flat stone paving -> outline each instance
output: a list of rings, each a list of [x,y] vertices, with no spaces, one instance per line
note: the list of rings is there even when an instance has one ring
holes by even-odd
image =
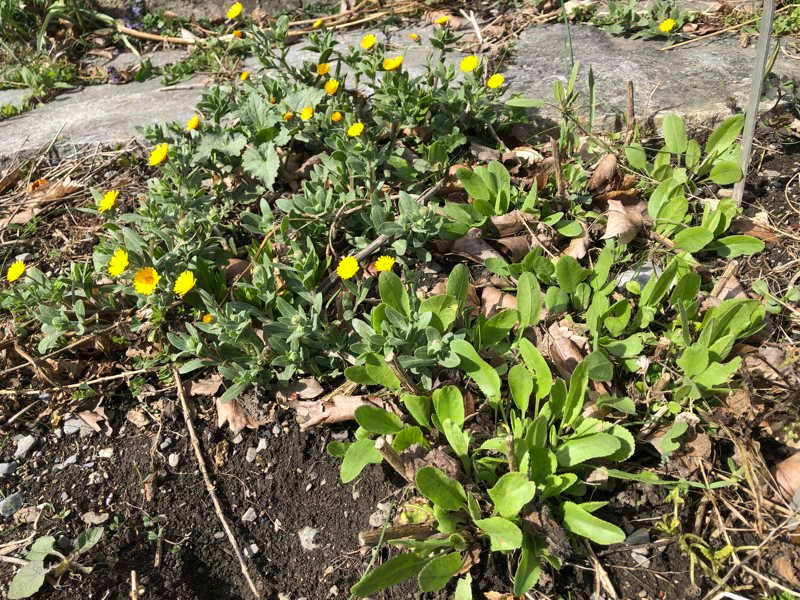
[[[732,105],[741,106],[745,103],[755,49],[739,47],[737,38],[720,36],[670,51],[660,51],[664,41],[643,41],[611,36],[591,25],[571,25],[573,58],[581,63],[580,88],[585,91],[589,66],[593,68],[600,116],[612,117],[625,111],[625,86],[628,79],[634,82],[637,118],[657,120],[666,113],[675,112],[695,123],[711,123],[730,114]],[[123,143],[140,136],[140,126],[169,121],[186,121],[208,83],[205,79],[198,77],[166,89],[157,78],[141,83],[93,86],[61,95],[53,101],[25,114],[0,122],[0,166],[19,153],[31,154],[55,141],[62,154],[72,148]],[[566,80],[571,68],[564,24],[533,26],[523,32],[513,47],[512,60],[503,71],[508,81],[509,93],[519,92],[529,97],[550,100],[555,79]],[[431,49],[426,42],[431,30],[427,26],[394,31],[390,39],[405,55],[404,67],[414,73],[420,72]],[[779,57],[772,72],[781,77],[800,78],[800,63]],[[288,60],[296,66],[316,57],[300,43],[292,47]],[[355,44],[363,32],[347,32],[339,37],[343,44]],[[168,56],[153,57],[157,63],[179,59],[180,53],[167,50]],[[420,45],[409,43],[408,31],[420,33],[424,39]],[[256,71],[258,63],[250,57],[244,67]],[[115,64],[129,63],[130,57],[115,58]],[[456,62],[461,58],[457,55],[450,59]]]

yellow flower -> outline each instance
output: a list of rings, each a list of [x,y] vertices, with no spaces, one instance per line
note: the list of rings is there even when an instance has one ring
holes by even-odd
[[[133,284],[136,292],[143,295],[149,295],[154,292],[160,279],[160,276],[154,267],[145,267],[138,270],[134,276],[133,280]]]
[[[356,137],[360,136],[364,129],[364,124],[360,122],[356,122],[356,123],[351,124],[347,131],[347,135],[351,137]]]
[[[289,121],[294,117],[294,113],[291,111],[287,111],[283,116],[283,120],[288,122]]]
[[[129,257],[127,251],[124,249],[116,249],[108,264],[107,270],[108,274],[114,277],[117,277],[125,271],[129,265]]]
[[[384,59],[383,64],[383,69],[387,71],[391,71],[397,69],[402,65],[403,61],[403,55],[399,55],[393,58],[388,58]]]
[[[201,319],[204,324],[210,324],[214,322],[215,320],[214,316],[208,313],[207,313],[203,315]]]
[[[476,69],[480,62],[478,57],[474,55],[470,55],[461,60],[460,65],[461,71],[466,72],[470,72]]]
[[[395,263],[395,258],[388,256],[384,255],[379,257],[375,262],[375,270],[379,272],[387,271],[391,270]]]
[[[445,25],[449,22],[450,16],[448,15],[444,15],[435,19],[434,23],[441,26]]]
[[[321,27],[323,23],[323,19],[320,18],[313,22],[312,27],[313,29],[317,29]]]
[[[303,121],[306,121],[310,119],[314,116],[314,111],[313,107],[310,106],[306,106],[301,110],[300,117]]]
[[[242,30],[237,29],[232,31],[232,36],[235,38],[241,38],[243,37],[243,33]]]
[[[246,81],[250,78],[250,74],[249,71],[243,71],[240,75],[239,77],[241,81]]]
[[[408,36],[411,40],[415,42],[419,42],[420,41],[420,37],[419,34],[415,33],[411,32],[413,33],[409,33]]]
[[[195,114],[186,122],[186,131],[192,131],[196,130],[199,126],[200,122],[200,114]]]
[[[231,5],[226,14],[226,19],[234,19],[238,17],[241,13],[243,9],[243,5],[239,2],[236,2],[232,5]]]
[[[668,18],[660,22],[659,26],[659,30],[663,33],[668,33],[672,31],[675,27],[677,23],[676,23],[675,19]]]
[[[363,50],[368,50],[372,48],[377,42],[377,37],[373,34],[367,34],[361,38],[360,45]]]
[[[341,259],[336,269],[337,273],[341,279],[346,280],[351,278],[356,275],[359,269],[359,265],[357,259],[352,256],[346,256]]]
[[[503,85],[505,81],[504,76],[500,74],[493,74],[486,82],[486,86],[491,89],[496,89]]]
[[[101,213],[104,213],[111,210],[115,207],[119,192],[116,190],[110,190],[105,192],[102,197],[97,206],[97,210]]]
[[[319,63],[316,67],[316,73],[319,75],[325,75],[329,73],[330,69],[330,63],[324,62],[326,63]]]
[[[343,118],[342,112],[336,111],[331,115],[331,121],[335,123],[336,123],[340,122]]]
[[[337,93],[339,86],[339,81],[335,79],[330,79],[325,83],[324,88],[327,94],[331,95],[335,95]]]
[[[6,275],[6,278],[9,283],[13,282],[17,280],[23,276],[26,270],[26,266],[24,262],[20,260],[17,260],[8,267]]]
[[[153,149],[149,157],[149,166],[155,166],[159,165],[164,162],[167,158],[169,147],[168,143],[160,143]]]
[[[176,294],[183,297],[196,286],[196,279],[192,271],[187,270],[181,273],[176,280],[173,289]]]

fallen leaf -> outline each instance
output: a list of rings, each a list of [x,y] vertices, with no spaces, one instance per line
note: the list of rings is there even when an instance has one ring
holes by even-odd
[[[243,402],[238,399],[234,399],[227,402],[223,402],[218,398],[216,399],[217,417],[217,425],[220,429],[227,422],[230,428],[233,433],[238,433],[245,428],[256,429],[268,421],[264,418],[256,416],[246,409]]]
[[[470,144],[470,153],[480,162],[489,162],[498,160],[502,157],[500,151],[475,142]]]
[[[573,370],[585,358],[588,340],[575,329],[575,324],[563,318],[562,321],[551,324],[541,342],[539,350],[547,357],[563,377],[569,377]]]
[[[800,452],[797,452],[779,463],[775,468],[775,479],[779,486],[781,492],[787,500],[791,501],[797,497],[800,490]]]
[[[229,284],[242,276],[250,269],[251,263],[246,260],[235,258],[230,258],[225,269],[226,279]]]
[[[740,419],[746,417],[753,418],[754,412],[749,391],[745,389],[737,389],[730,393],[725,400],[725,409],[735,418]]]
[[[590,243],[590,238],[587,229],[582,224],[583,233],[579,236],[571,239],[568,245],[561,254],[570,256],[578,260],[580,260],[586,256]]]
[[[354,412],[358,407],[369,404],[394,412],[391,404],[376,398],[365,396],[353,396],[338,394],[320,401],[304,400],[291,400],[288,405],[296,414],[296,419],[302,431],[315,426],[326,425],[354,420]]]
[[[485,599],[488,600],[514,600],[513,594],[496,592],[497,591],[489,591],[484,593]]]
[[[213,396],[217,393],[223,382],[223,377],[216,371],[214,371],[204,378],[190,381],[189,392],[190,396]]]
[[[510,260],[515,263],[520,261],[525,258],[530,251],[533,245],[533,238],[529,235],[517,236],[507,237],[496,240],[498,244],[507,250]]]
[[[324,391],[322,387],[315,378],[304,378],[290,384],[276,391],[276,397],[279,401],[284,402],[297,399],[310,400],[320,396]]]
[[[454,242],[452,249],[453,253],[463,256],[480,264],[484,264],[488,259],[493,258],[498,259],[505,262],[501,254],[494,249],[484,240],[480,236],[480,230],[474,228],[465,235]]]
[[[519,146],[507,151],[502,154],[502,161],[504,163],[513,161],[517,159],[527,162],[529,164],[535,164],[544,160],[543,156],[531,146]]]
[[[751,217],[741,216],[734,219],[732,225],[732,229],[742,234],[751,236],[762,240],[767,243],[773,243],[777,242],[779,238],[772,230]]]
[[[228,460],[230,449],[230,444],[227,439],[223,439],[214,446],[212,456],[215,467],[218,468],[222,467]]]
[[[42,510],[41,508],[34,506],[20,508],[14,515],[13,519],[15,523],[22,524],[35,523],[41,514]]]
[[[150,422],[150,417],[146,415],[143,409],[139,407],[128,410],[126,414],[126,419],[134,425],[140,429],[146,427]]]
[[[445,17],[448,19],[446,25],[453,29],[460,29],[466,21],[462,18],[454,15],[447,11],[441,10],[430,10],[425,13],[423,20],[426,23],[431,24],[435,24],[438,19]]]
[[[4,228],[11,224],[25,224],[47,206],[82,188],[68,177],[63,180],[55,182],[41,179],[29,185],[28,190],[28,195],[24,202],[24,207],[17,211],[13,211],[4,219],[0,220],[0,229]]]
[[[608,153],[599,160],[587,184],[589,191],[594,192],[599,192],[612,185],[618,178],[618,161],[616,155],[612,153]]]
[[[504,215],[492,216],[489,220],[498,233],[498,237],[503,238],[514,235],[521,231],[528,231],[532,229],[532,224],[536,222],[534,216],[519,210],[514,210]]]
[[[777,573],[796,589],[800,588],[800,579],[798,579],[798,574],[800,571],[794,564],[789,554],[783,554],[773,559],[773,564]]]
[[[93,511],[89,511],[81,515],[82,521],[88,525],[100,525],[104,523],[109,519],[110,515],[107,513],[97,513]]]
[[[629,243],[635,238],[642,226],[645,220],[644,213],[646,209],[646,205],[643,201],[628,205],[619,200],[609,200],[608,205],[606,229],[602,239],[618,238],[623,243]]]
[[[19,167],[12,167],[3,171],[0,175],[0,194],[2,194],[5,190],[18,181],[21,176],[22,172]]]
[[[490,318],[502,310],[507,309],[517,309],[517,298],[512,294],[504,292],[492,286],[487,286],[482,289],[481,296],[481,312],[486,318]]]
[[[109,437],[112,435],[113,431],[107,419],[105,412],[104,407],[98,407],[91,411],[82,411],[76,414],[93,429],[97,432],[104,433]],[[100,422],[105,422],[105,428],[101,427]]]

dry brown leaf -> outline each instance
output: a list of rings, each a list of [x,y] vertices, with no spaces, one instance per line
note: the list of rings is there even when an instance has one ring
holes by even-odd
[[[214,396],[222,385],[224,379],[216,370],[207,376],[201,379],[194,380],[190,382],[189,391],[189,396]]]
[[[782,493],[786,499],[791,501],[797,495],[800,490],[800,452],[797,452],[788,458],[780,462],[775,468],[775,479],[779,486]]]
[[[236,258],[230,258],[225,269],[226,279],[229,284],[245,274],[249,270],[251,265],[249,261]]]
[[[732,391],[725,400],[725,410],[736,419],[746,418],[752,418],[754,414],[751,398],[749,391],[743,388]]]
[[[800,574],[800,565],[797,566],[793,563],[792,558],[789,554],[782,554],[773,560],[776,572],[782,577],[791,585],[796,589],[800,589],[800,579],[798,579],[798,574]]]
[[[499,245],[503,246],[508,252],[508,256],[513,263],[519,262],[527,256],[534,244],[532,236],[528,235],[523,235],[519,236],[507,237],[496,240]]]
[[[636,237],[644,222],[645,218],[644,213],[647,205],[643,202],[625,205],[621,200],[608,200],[607,223],[605,232],[601,239],[617,238],[623,243],[629,243]]]
[[[374,397],[360,396],[353,396],[338,394],[320,401],[305,400],[294,400],[289,402],[288,407],[296,411],[296,419],[302,431],[315,426],[326,425],[353,420],[355,411],[358,407],[369,404],[374,405],[392,412],[393,408],[391,404]]]
[[[800,346],[768,344],[755,349],[750,346],[744,354],[744,365],[751,373],[762,377],[770,381],[782,382],[792,386],[800,383]]]
[[[525,146],[519,146],[507,151],[502,154],[502,162],[506,163],[516,160],[520,160],[528,163],[529,164],[535,164],[544,160],[544,157],[536,150],[531,146],[523,145]]]
[[[502,238],[514,235],[522,231],[529,231],[531,228],[530,224],[535,223],[536,219],[531,215],[519,210],[515,210],[503,215],[490,217],[490,221],[492,225],[497,231],[498,237]]]
[[[0,228],[4,228],[11,224],[25,224],[47,206],[58,201],[81,188],[82,187],[68,177],[63,180],[54,182],[46,180],[38,180],[29,185],[27,197],[22,208],[16,212],[12,211],[5,219],[0,220]]]
[[[81,514],[81,520],[88,525],[100,525],[106,522],[110,517],[109,513],[99,513],[92,511]]]
[[[493,258],[504,261],[502,255],[494,249],[484,240],[480,236],[480,230],[476,229],[472,229],[464,236],[454,241],[452,249],[453,253],[463,256],[480,264],[484,264],[488,259]]]
[[[481,312],[486,318],[490,318],[501,311],[507,309],[517,309],[517,298],[512,294],[504,292],[492,286],[487,286],[482,289],[481,298]]]
[[[230,452],[230,444],[227,439],[223,439],[214,446],[212,453],[212,459],[216,468],[220,468],[227,462]]]
[[[36,506],[22,507],[14,514],[13,519],[15,523],[22,524],[35,523],[41,515],[42,509]]]
[[[568,245],[561,254],[570,256],[578,260],[580,260],[586,256],[590,243],[590,238],[587,229],[582,224],[583,233],[579,236],[571,239]]]
[[[751,236],[762,240],[767,243],[774,243],[778,241],[779,237],[769,228],[752,218],[744,216],[741,216],[734,219],[732,224],[732,228],[742,234]]]
[[[223,402],[218,398],[216,399],[217,417],[217,425],[220,429],[227,422],[230,428],[233,433],[240,433],[244,428],[255,429],[267,422],[265,418],[256,416],[246,409],[244,403],[236,399],[227,402]]]
[[[82,411],[76,414],[81,419],[97,432],[104,433],[109,437],[113,434],[113,430],[108,421],[105,412],[104,407],[97,407],[92,411]],[[100,422],[105,422],[105,427],[101,427]]]
[[[470,153],[480,162],[490,162],[494,160],[500,160],[501,154],[499,150],[474,142],[470,144]]]
[[[291,383],[285,387],[280,389],[276,393],[276,398],[281,402],[291,401],[300,399],[307,400],[313,399],[321,395],[324,391],[322,387],[315,378],[304,378]]]
[[[485,599],[488,600],[514,600],[513,594],[496,592],[497,591],[489,591],[484,593]]]
[[[88,366],[87,361],[82,361],[67,359],[61,359],[45,358],[44,361],[50,368],[52,374],[58,376],[64,376],[68,379],[74,381],[78,379],[81,376]]]
[[[547,334],[543,338],[539,349],[550,361],[563,377],[568,377],[574,369],[584,358],[586,354],[587,338],[581,335],[576,329],[575,324],[565,319],[561,321],[552,323],[548,329]]]
[[[141,430],[143,428],[150,424],[150,419],[147,415],[142,408],[138,407],[129,410],[126,414],[126,419]]]
[[[18,181],[21,176],[22,172],[19,167],[12,167],[3,171],[0,177],[0,194],[2,194],[5,190]]]
[[[437,20],[446,16],[447,18],[446,26],[447,26],[453,29],[461,29],[464,25],[465,21],[462,17],[456,16],[447,11],[441,10],[430,10],[425,13],[423,19],[424,22],[430,24],[436,24]]]
[[[612,185],[618,178],[618,163],[616,155],[612,153],[608,153],[600,159],[594,171],[589,179],[587,186],[592,193],[599,192]]]

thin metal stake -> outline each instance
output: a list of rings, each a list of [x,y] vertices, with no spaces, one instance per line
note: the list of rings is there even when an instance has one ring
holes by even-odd
[[[751,82],[750,96],[747,108],[743,136],[742,147],[741,168],[743,175],[742,180],[735,184],[733,198],[737,204],[741,204],[751,157],[752,147],[762,90],[769,53],[772,28],[774,16],[774,0],[763,0],[762,11],[756,55]]]

